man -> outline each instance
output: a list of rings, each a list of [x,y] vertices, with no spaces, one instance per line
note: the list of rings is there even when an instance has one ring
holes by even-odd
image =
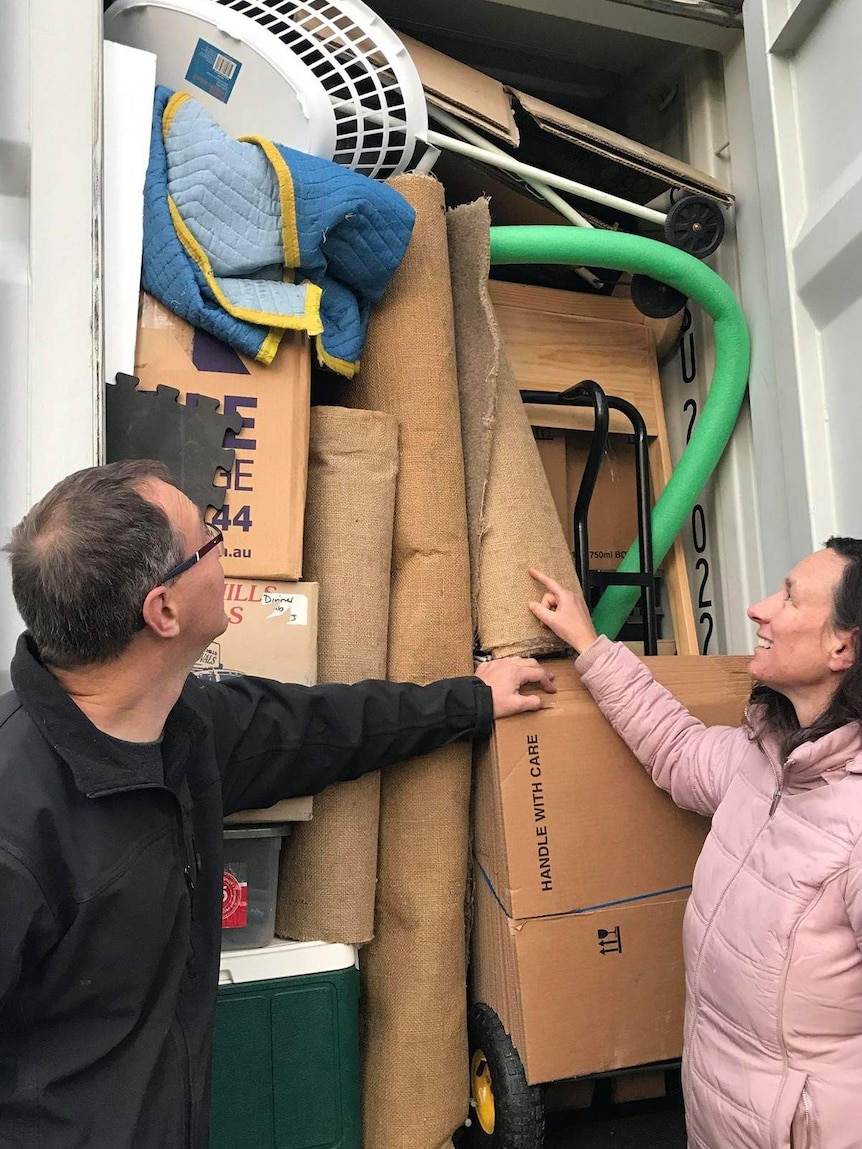
[[[539,698],[518,693],[526,682],[553,691],[549,675],[533,660],[515,659],[485,664],[474,677],[446,680],[427,686],[378,682],[308,688],[243,677],[219,683],[201,682],[188,674],[204,647],[226,628],[220,537],[155,462],[125,462],[84,470],[60,482],[17,526],[9,543],[15,600],[27,627],[12,662],[13,692],[0,699],[0,1141],[4,1149],[206,1149],[208,1133],[210,1055],[219,958],[223,816],[302,795],[462,738],[483,737],[496,717],[538,707]]]

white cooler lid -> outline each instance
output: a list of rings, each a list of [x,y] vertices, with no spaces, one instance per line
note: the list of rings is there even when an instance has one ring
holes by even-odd
[[[263,947],[222,952],[220,960],[219,985],[227,985],[282,978],[296,977],[346,969],[358,965],[358,948],[352,945],[317,942],[296,942],[277,939]]]

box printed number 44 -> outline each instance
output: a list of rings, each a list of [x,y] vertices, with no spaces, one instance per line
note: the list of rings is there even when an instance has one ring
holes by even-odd
[[[227,534],[231,527],[240,528],[244,533],[252,529],[251,509],[249,505],[243,505],[232,517],[229,506],[226,502],[219,511],[213,515],[212,524],[220,530],[223,534]]]

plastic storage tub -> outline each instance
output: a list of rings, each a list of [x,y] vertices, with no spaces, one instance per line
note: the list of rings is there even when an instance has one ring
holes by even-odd
[[[277,825],[261,825],[225,829],[222,922],[222,951],[266,946],[273,939],[280,852],[283,837],[289,833],[289,824]]]
[[[358,1054],[358,1015],[359,979],[356,948],[345,945],[275,941],[263,949],[222,953],[214,1041],[210,1149],[236,1149],[240,1146],[266,1149],[361,1149]]]

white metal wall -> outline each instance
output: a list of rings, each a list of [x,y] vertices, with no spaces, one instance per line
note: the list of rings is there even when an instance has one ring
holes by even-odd
[[[620,107],[632,135],[696,165],[730,187],[737,196],[737,207],[727,214],[727,232],[719,251],[707,261],[738,294],[754,333],[758,321],[749,308],[748,240],[759,235],[758,193],[748,106],[741,97],[733,110],[726,89],[727,63],[718,53],[695,48],[669,53],[647,74],[639,74],[621,98]],[[746,617],[746,607],[762,596],[764,587],[756,459],[749,402],[745,402],[728,446],[712,479],[700,495],[682,531],[701,650],[705,653],[745,653],[752,649],[752,628]],[[712,324],[697,307],[687,308],[679,349],[661,366],[662,386],[673,458],[678,461],[706,400],[715,365]],[[751,378],[770,377],[771,358],[754,352]],[[744,55],[739,35],[726,50],[727,56]],[[744,66],[738,77],[745,82]]]
[[[858,123],[862,84],[857,55],[862,39],[862,3],[843,0],[746,0],[746,51],[752,119],[760,186],[763,262],[761,312],[767,312],[775,370],[772,389],[752,393],[756,451],[761,481],[766,565],[774,568],[766,508],[783,492],[794,561],[834,532],[862,536],[862,412],[857,383],[862,347],[862,145]],[[771,568],[772,582],[784,572]]]
[[[32,503],[65,474],[96,461],[101,423],[100,240],[101,106],[101,0],[0,0],[0,349],[0,456],[2,468],[1,541]],[[0,687],[9,682],[6,670],[20,624],[11,596],[6,560],[0,562]]]
[[[752,364],[748,402],[714,482],[703,496],[707,543],[699,521],[684,530],[696,602],[701,596],[722,650],[750,650],[751,636],[744,605],[777,586],[790,566],[834,533],[862,536],[862,408],[856,383],[862,351],[862,141],[858,125],[862,78],[856,57],[862,40],[862,5],[854,0],[745,0],[745,38],[724,46],[719,77],[707,54],[694,52],[668,64],[667,91],[678,81],[679,135],[664,138],[663,147],[728,180],[737,197],[730,233],[712,262],[739,294],[752,335]],[[669,422],[678,452],[684,439],[685,372],[691,368],[679,361],[663,371]],[[710,331],[695,319],[690,333],[703,358],[710,352]],[[704,561],[714,585],[703,585]]]
[[[707,653],[745,653],[752,648],[752,630],[745,608],[763,595],[763,574],[750,407],[744,402],[731,439],[710,484],[700,496],[682,532],[702,652]],[[718,252],[707,261],[737,293],[748,315],[744,285],[740,270],[745,256],[746,214],[752,207],[751,190],[745,182],[745,146],[736,123],[731,130],[722,59],[714,53],[690,52],[677,82],[676,112],[678,136],[669,149],[733,188],[738,205],[729,216],[726,236]],[[678,353],[662,370],[668,426],[675,458],[679,457],[706,399],[714,368],[713,325],[698,308],[691,308],[691,323],[683,333]]]

